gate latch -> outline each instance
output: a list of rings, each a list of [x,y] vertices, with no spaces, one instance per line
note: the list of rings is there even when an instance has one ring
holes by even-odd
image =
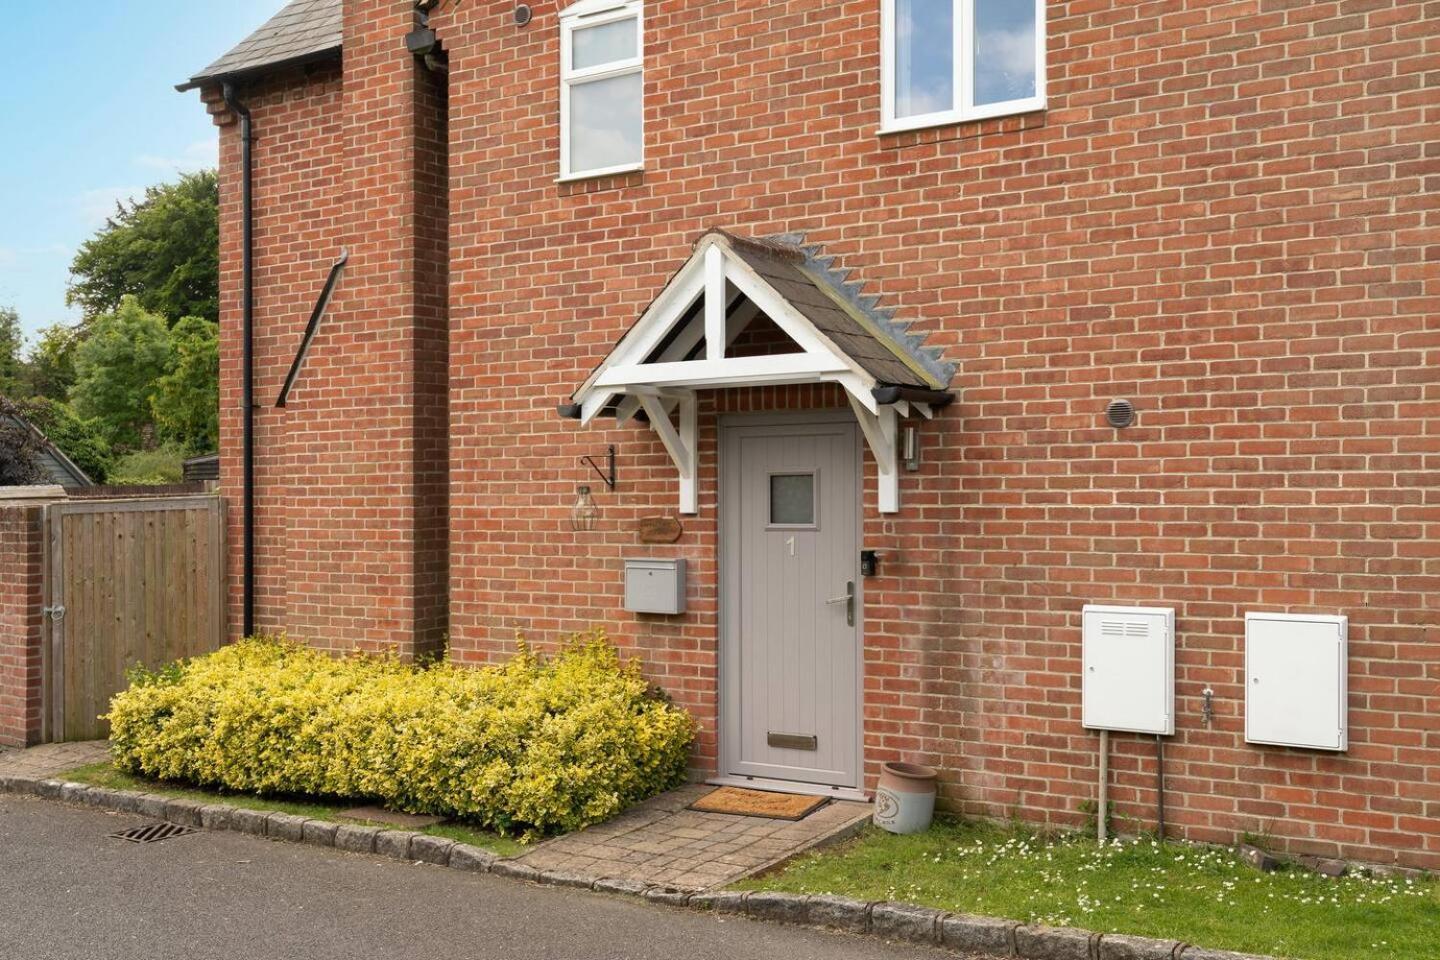
[[[63,619],[66,613],[66,607],[63,605],[55,605],[53,606],[45,606],[42,610],[43,614],[50,616],[53,620],[58,622]]]

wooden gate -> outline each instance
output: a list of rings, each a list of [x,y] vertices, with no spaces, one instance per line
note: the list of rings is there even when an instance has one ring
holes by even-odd
[[[127,686],[126,672],[137,664],[153,668],[174,660],[219,649],[225,637],[223,501],[213,495],[138,500],[61,502],[46,507],[47,539],[46,611],[49,623],[49,705],[52,739],[72,742],[108,737],[109,724],[98,717],[108,711],[109,698]]]

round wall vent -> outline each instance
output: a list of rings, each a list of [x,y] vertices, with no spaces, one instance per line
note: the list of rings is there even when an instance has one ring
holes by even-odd
[[[514,10],[514,21],[517,26],[524,26],[531,22],[533,16],[533,12],[530,6],[526,4],[518,4]]]
[[[1107,421],[1111,426],[1118,429],[1128,427],[1134,423],[1136,416],[1136,411],[1132,402],[1125,399],[1114,399],[1107,405],[1105,413]]]

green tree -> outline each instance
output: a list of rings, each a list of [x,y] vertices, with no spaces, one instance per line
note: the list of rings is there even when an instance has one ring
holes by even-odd
[[[95,482],[102,483],[106,481],[112,460],[109,445],[101,434],[96,424],[79,418],[68,404],[37,395],[16,404],[21,414],[63,452]]]
[[[173,353],[169,332],[163,318],[144,309],[136,297],[126,295],[115,312],[95,317],[85,340],[75,350],[76,381],[70,393],[75,412],[82,418],[95,421],[102,436],[118,453],[146,446],[154,431],[152,399],[157,390],[157,381],[170,370]]]
[[[58,323],[43,329],[29,351],[26,366],[26,378],[29,395],[59,402],[65,401],[76,377],[74,355],[80,339],[75,329]]]
[[[22,358],[23,337],[18,313],[12,308],[0,308],[0,393],[12,398],[20,396],[26,392],[24,381],[24,364]]]
[[[17,419],[18,412],[13,404],[0,396],[0,486],[28,485],[46,483],[48,478],[39,461],[40,447],[30,430]]]
[[[183,176],[179,181],[148,188],[145,197],[138,202],[118,203],[116,213],[94,237],[83,244],[73,261],[67,302],[82,307],[87,321],[119,310],[122,298],[133,294],[145,310],[173,320],[193,315],[218,322],[218,190],[216,174],[211,170]]]
[[[167,373],[157,382],[152,404],[156,422],[162,438],[192,453],[206,453],[218,448],[218,390],[219,358],[218,325],[198,317],[185,317],[171,329],[172,358]]]

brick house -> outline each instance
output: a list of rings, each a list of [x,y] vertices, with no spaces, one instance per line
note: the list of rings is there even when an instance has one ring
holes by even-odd
[[[703,725],[693,765],[705,777],[843,794],[865,791],[888,759],[935,764],[950,809],[1078,827],[1097,798],[1098,727],[1111,726],[1109,799],[1136,826],[1154,828],[1162,795],[1168,834],[1218,842],[1265,830],[1291,850],[1440,869],[1440,142],[1440,3],[1375,0],[1124,3],[882,0],[757,2],[295,0],[256,34],[191,81],[220,125],[222,201],[222,472],[232,526],[232,621],[339,649],[389,647],[479,664],[507,654],[518,631],[542,645],[602,623]],[[682,577],[683,614],[634,613],[659,597],[637,577]],[[1095,606],[1094,649],[1120,676],[1091,684],[1085,608]]]

